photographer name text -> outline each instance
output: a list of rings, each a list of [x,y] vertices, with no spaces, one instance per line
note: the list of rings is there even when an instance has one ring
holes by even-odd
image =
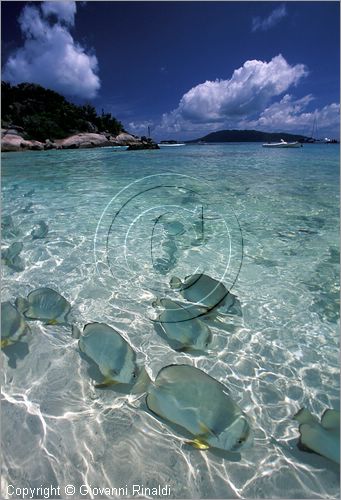
[[[56,486],[43,486],[31,488],[29,487],[19,487],[9,484],[7,487],[8,498],[20,498],[27,499],[40,498],[45,499],[50,498],[54,498],[62,496],[72,497],[72,496],[93,498],[107,496],[131,498],[136,496],[143,497],[169,497],[171,493],[170,485],[157,485],[153,487],[147,487],[141,484],[126,485],[122,487],[103,487],[95,485],[75,485],[69,484],[64,487]]]

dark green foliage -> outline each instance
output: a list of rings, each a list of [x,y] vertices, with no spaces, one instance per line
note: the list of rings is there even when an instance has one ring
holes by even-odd
[[[209,142],[279,142],[281,138],[286,141],[294,141],[305,142],[308,138],[302,135],[298,135],[281,132],[282,133],[272,133],[264,132],[253,130],[223,130],[211,133],[199,139],[186,142],[196,142],[200,141]]]
[[[2,126],[6,128],[10,126],[20,126],[24,128],[27,138],[42,141],[49,139],[53,140],[64,138],[78,132],[105,132],[115,136],[124,130],[121,122],[112,117],[110,113],[98,115],[95,108],[89,104],[78,106],[71,103],[58,93],[35,84],[27,83],[22,83],[16,86],[12,86],[6,82],[2,82],[1,86],[2,92]]]

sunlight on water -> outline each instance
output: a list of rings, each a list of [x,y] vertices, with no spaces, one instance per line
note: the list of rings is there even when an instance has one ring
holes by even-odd
[[[161,368],[173,363],[191,363],[228,386],[232,398],[251,419],[255,435],[254,447],[227,457],[217,451],[201,452],[186,445],[183,436],[147,412],[143,397],[121,391],[94,389],[88,363],[80,356],[77,341],[71,335],[71,327],[30,321],[30,333],[2,352],[4,369],[2,402],[3,496],[9,484],[21,487],[59,486],[63,499],[66,485],[113,488],[126,487],[130,497],[134,483],[150,488],[169,485],[171,498],[339,498],[339,468],[325,458],[297,450],[298,425],[291,417],[304,405],[319,417],[326,408],[339,408],[339,206],[339,146],[313,145],[294,150],[264,150],[257,144],[172,147],[157,151],[126,152],[107,149],[2,154],[2,198],[3,218],[10,214],[13,223],[3,228],[3,249],[18,240],[23,243],[21,271],[2,265],[2,301],[12,301],[42,286],[54,288],[72,304],[70,322],[81,328],[89,322],[104,322],[118,330],[136,351],[138,367],[144,366],[153,380]],[[168,286],[171,276],[181,277],[200,271],[222,281],[240,300],[242,314],[226,314],[210,323],[213,339],[206,355],[176,352],[155,332],[152,302],[158,297],[182,298]],[[41,221],[48,223],[48,233],[32,239],[31,231]]]

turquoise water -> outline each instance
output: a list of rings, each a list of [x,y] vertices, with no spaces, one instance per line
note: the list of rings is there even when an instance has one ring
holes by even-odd
[[[12,153],[2,154],[2,212],[12,216],[16,234],[3,234],[3,248],[15,241],[23,241],[24,270],[18,272],[2,266],[2,301],[14,299],[44,285],[59,291],[72,305],[72,322],[80,328],[92,321],[104,322],[117,329],[135,348],[139,365],[145,367],[153,380],[161,367],[174,363],[192,363],[228,386],[230,394],[251,419],[255,435],[253,447],[229,458],[216,452],[201,452],[186,446],[181,435],[145,411],[143,398],[111,390],[96,390],[69,327],[30,322],[32,334],[2,352],[4,371],[2,415],[3,465],[3,496],[9,484],[18,487],[60,486],[62,499],[66,485],[75,485],[77,499],[82,484],[90,490],[87,498],[106,498],[114,495],[91,493],[91,487],[126,488],[130,497],[134,483],[148,487],[169,485],[171,498],[339,498],[339,468],[322,457],[297,450],[298,429],[291,417],[303,406],[320,416],[326,408],[339,408],[339,147],[334,145],[306,145],[301,149],[265,150],[257,143],[164,148],[158,151],[115,151],[110,148],[87,150]],[[212,325],[213,340],[206,356],[175,352],[155,331],[153,302],[156,297],[176,297],[167,284],[172,276],[183,277],[198,271],[222,280],[240,300],[242,315],[225,315]],[[50,226],[45,239],[32,239],[31,230],[42,219]]]

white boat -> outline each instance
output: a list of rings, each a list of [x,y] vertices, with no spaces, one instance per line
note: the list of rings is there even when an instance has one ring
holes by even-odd
[[[277,143],[268,143],[262,144],[263,147],[278,148],[296,148],[304,146],[300,143],[296,141],[297,142],[287,142],[282,139],[281,140],[281,141]]]
[[[174,147],[185,146],[185,143],[170,143],[172,144],[164,143],[159,143],[158,146],[161,147]]]

